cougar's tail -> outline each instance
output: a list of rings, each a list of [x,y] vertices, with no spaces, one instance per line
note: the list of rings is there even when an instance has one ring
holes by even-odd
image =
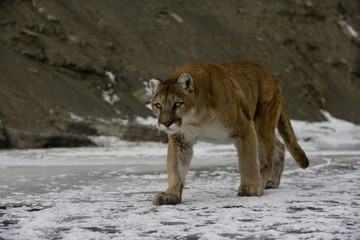
[[[283,100],[281,102],[281,109],[277,125],[278,130],[285,143],[286,147],[289,151],[297,163],[301,168],[307,168],[309,165],[309,161],[305,153],[302,149],[297,142],[294,132],[289,119],[288,116]]]

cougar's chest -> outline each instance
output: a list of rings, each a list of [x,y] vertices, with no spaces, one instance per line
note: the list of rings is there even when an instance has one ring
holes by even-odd
[[[185,133],[190,139],[213,143],[222,144],[227,144],[232,143],[232,139],[230,136],[229,130],[226,129],[222,126],[218,124],[204,124],[206,125],[198,126],[193,126],[189,127],[187,131]]]

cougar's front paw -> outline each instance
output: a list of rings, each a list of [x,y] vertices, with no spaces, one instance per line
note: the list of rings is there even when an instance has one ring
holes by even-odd
[[[241,184],[238,191],[238,196],[262,196],[264,193],[264,188],[261,186],[260,185],[256,186],[245,184]]]
[[[155,205],[173,205],[180,204],[181,202],[181,198],[173,194],[168,194],[164,192],[160,192],[155,194],[153,199],[152,202]]]
[[[266,189],[275,189],[279,187],[280,182],[278,181],[273,180],[269,180],[266,185],[265,188]]]

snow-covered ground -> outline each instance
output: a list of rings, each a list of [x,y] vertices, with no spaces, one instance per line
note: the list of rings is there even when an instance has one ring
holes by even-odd
[[[328,118],[328,122],[316,123],[293,121],[295,131],[311,162],[310,168],[303,170],[298,167],[290,156],[286,155],[286,165],[279,189],[266,190],[263,197],[245,197],[241,198],[236,196],[240,180],[237,168],[236,151],[232,145],[216,145],[200,143],[195,147],[195,155],[187,179],[187,185],[184,190],[182,204],[174,206],[153,206],[151,202],[154,192],[165,190],[167,183],[165,168],[166,145],[159,143],[129,143],[112,138],[98,137],[93,139],[105,146],[93,148],[0,151],[0,239],[244,239],[360,239],[360,126],[336,119],[325,113]]]

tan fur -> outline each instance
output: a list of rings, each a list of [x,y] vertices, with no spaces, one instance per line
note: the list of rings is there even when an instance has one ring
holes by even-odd
[[[288,149],[299,165],[304,169],[309,165],[309,161],[297,142],[281,96],[281,84],[279,79],[267,69],[251,62],[240,62],[228,64],[212,64],[188,63],[178,68],[168,80],[162,81],[155,79],[150,80],[150,86],[153,92],[152,103],[153,113],[157,116],[159,129],[166,131],[169,137],[167,160],[168,186],[167,191],[155,194],[153,201],[154,205],[173,204],[179,204],[187,173],[193,153],[193,146],[197,140],[202,140],[225,143],[233,142],[238,152],[239,171],[241,175],[241,182],[238,192],[238,196],[262,196],[265,188],[278,188],[284,165],[284,155],[285,147],[275,136],[275,128],[277,127]]]

